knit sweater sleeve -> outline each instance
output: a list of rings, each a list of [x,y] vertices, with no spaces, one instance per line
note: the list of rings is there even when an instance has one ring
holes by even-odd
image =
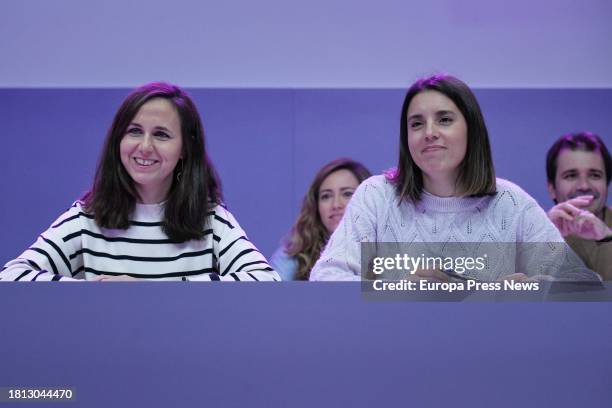
[[[188,280],[196,280],[247,281],[280,281],[279,275],[271,268],[266,259],[249,239],[244,231],[230,212],[222,206],[216,206],[211,221],[213,232],[220,239],[213,241],[213,251],[218,273],[207,274],[193,277]]]
[[[329,240],[322,254],[310,274],[310,281],[357,281],[361,279],[361,242],[377,242],[378,224],[382,223],[384,203],[390,198],[385,195],[384,176],[374,176],[361,184],[355,192],[349,203],[341,221]]]
[[[82,255],[80,250],[82,245],[79,233],[81,229],[80,217],[84,216],[80,203],[76,203],[64,213],[44,232],[38,237],[36,241],[17,258],[8,262],[0,272],[0,280],[7,281],[55,281],[76,280],[72,278],[79,273],[83,265]]]
[[[595,281],[600,280],[597,274],[586,267],[581,260],[572,250],[549,219],[544,211],[530,196],[525,207],[521,213],[517,233],[517,271],[521,271],[534,278],[561,281]]]

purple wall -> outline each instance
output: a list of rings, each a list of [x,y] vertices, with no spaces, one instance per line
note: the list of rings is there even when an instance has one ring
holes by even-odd
[[[106,0],[102,2],[84,2],[80,0],[2,0],[0,4],[0,87],[132,87],[155,80],[165,80],[189,87],[282,88],[405,88],[418,76],[440,70],[453,73],[475,87],[488,88],[546,87],[551,88],[612,87],[612,4],[609,0],[501,1],[479,0],[380,0],[376,1],[330,0],[291,1],[281,0],[232,0],[218,1],[182,0],[170,4],[163,0]]]

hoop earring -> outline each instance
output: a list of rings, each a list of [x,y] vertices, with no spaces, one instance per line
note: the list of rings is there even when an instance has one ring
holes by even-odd
[[[183,161],[181,158],[180,163],[180,168],[178,172],[177,173],[176,178],[177,182],[181,182],[180,181],[182,175],[183,169]]]

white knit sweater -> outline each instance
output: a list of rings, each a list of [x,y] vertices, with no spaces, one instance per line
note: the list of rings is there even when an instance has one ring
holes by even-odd
[[[521,272],[531,276],[546,276],[562,280],[597,280],[596,275],[588,270],[565,243],[562,237],[535,200],[514,183],[498,178],[496,195],[472,198],[438,197],[424,191],[419,202],[415,204],[405,201],[399,206],[394,185],[383,175],[372,177],[361,184],[353,196],[341,222],[333,234],[310,276],[310,280],[360,280],[362,275],[361,266],[361,243],[371,242],[382,247],[381,243],[401,243],[403,250],[412,246],[426,247],[430,254],[442,256],[449,243],[474,243],[464,246],[469,253],[480,244],[487,246],[489,258],[487,267],[479,271],[469,271],[464,274],[480,280],[493,281],[512,273]],[[419,243],[432,243],[425,246]],[[465,252],[464,256],[473,255]]]

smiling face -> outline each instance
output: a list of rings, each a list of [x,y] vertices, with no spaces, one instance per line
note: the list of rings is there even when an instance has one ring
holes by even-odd
[[[549,183],[548,187],[551,198],[559,203],[578,196],[587,195],[593,197],[591,203],[585,208],[595,214],[600,216],[607,199],[608,187],[606,181],[606,176],[603,158],[599,151],[572,150],[567,148],[561,150],[557,158],[557,167],[554,185]]]
[[[120,143],[120,155],[123,166],[134,181],[142,203],[158,203],[164,201],[173,182],[173,173],[178,161],[182,156],[182,139],[180,118],[174,105],[165,98],[153,98],[143,105],[127,127],[126,132]]]
[[[346,169],[340,169],[328,175],[323,181],[319,189],[318,196],[318,210],[321,221],[330,234],[335,230],[341,219],[344,213],[345,208],[359,184],[358,180],[352,172]]]
[[[408,146],[411,156],[415,163],[422,170],[424,186],[428,191],[433,192],[440,189],[436,188],[436,184],[454,186],[459,172],[459,167],[465,157],[467,145],[467,126],[465,118],[452,100],[438,91],[426,90],[414,96],[409,105],[407,113],[407,124]]]

